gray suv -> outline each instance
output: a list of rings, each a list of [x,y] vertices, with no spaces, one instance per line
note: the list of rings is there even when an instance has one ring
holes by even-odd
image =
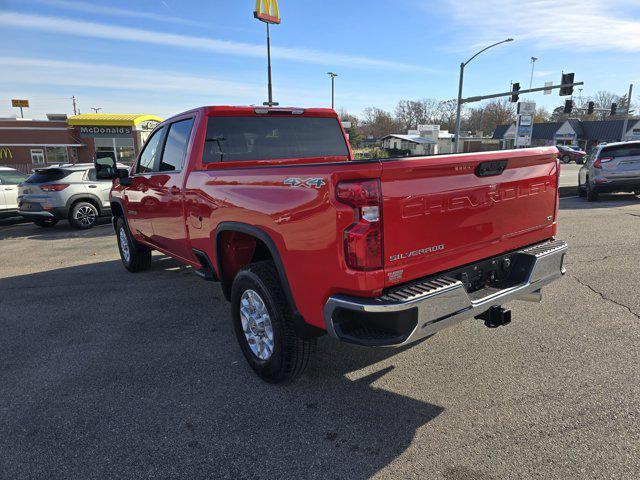
[[[93,227],[100,216],[111,215],[109,200],[109,192],[112,184],[111,180],[97,180],[93,164],[61,164],[42,168],[36,169],[32,175],[19,185],[18,198],[19,214],[29,220],[42,227],[51,227],[61,220],[67,219],[72,226],[79,229],[87,229]]]
[[[599,193],[612,192],[634,192],[640,195],[640,141],[630,141],[597,145],[587,159],[585,164],[579,171],[578,179],[580,196],[586,196],[588,201],[597,201]]]

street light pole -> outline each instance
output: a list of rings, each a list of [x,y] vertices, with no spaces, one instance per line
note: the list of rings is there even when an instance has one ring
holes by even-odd
[[[334,109],[334,79],[339,75],[333,72],[327,72],[327,73],[331,78],[331,108]]]
[[[532,68],[531,71],[530,84],[529,88],[531,89],[532,88],[533,74],[534,74],[535,62],[539,59],[536,57],[532,56],[531,59]]]
[[[461,122],[462,93],[463,86],[464,70],[465,66],[471,62],[477,56],[487,50],[500,44],[513,41],[513,38],[508,38],[504,40],[490,45],[479,51],[467,60],[468,61],[460,63],[460,70],[458,94],[457,102],[456,119],[454,142],[454,146],[456,154],[459,150],[459,141]]]
[[[629,116],[629,114],[631,106],[631,101],[633,88],[633,84],[630,84],[628,93],[626,115],[623,124],[623,128],[621,136],[621,141],[625,141],[625,137],[627,132]]]

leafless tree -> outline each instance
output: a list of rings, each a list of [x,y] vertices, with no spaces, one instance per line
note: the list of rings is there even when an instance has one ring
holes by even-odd
[[[437,117],[439,103],[437,99],[430,98],[426,98],[421,100],[400,100],[395,109],[395,117],[398,123],[404,131],[417,128],[417,124],[429,124],[433,123]]]
[[[372,136],[377,139],[382,137],[391,133],[397,133],[401,132],[401,126],[392,115],[391,113],[376,107],[369,107],[365,109],[364,108],[361,120],[361,132],[366,136]]]

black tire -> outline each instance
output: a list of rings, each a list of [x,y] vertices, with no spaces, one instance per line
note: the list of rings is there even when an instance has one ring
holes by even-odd
[[[77,229],[89,229],[95,226],[99,216],[99,212],[95,205],[89,202],[81,201],[74,204],[70,211],[68,220],[71,226]]]
[[[232,285],[231,298],[232,318],[235,332],[243,354],[251,367],[262,380],[271,383],[278,383],[291,381],[305,370],[310,357],[315,350],[316,338],[306,339],[302,338],[297,335],[293,326],[293,315],[283,292],[275,266],[272,261],[261,261],[249,265],[237,274]],[[240,311],[242,295],[250,290],[254,291],[264,303],[270,320],[273,334],[273,349],[268,359],[261,359],[253,352],[243,329]]]
[[[584,186],[579,184],[578,189],[578,196],[580,197],[584,197],[586,196],[586,192]]]
[[[569,156],[568,155],[564,155],[561,160],[562,162],[562,163],[566,164],[570,163],[571,160]]]
[[[136,242],[133,237],[124,218],[121,216],[116,219],[116,236],[121,259],[123,264],[128,271],[135,273],[148,269],[151,264],[151,249]],[[123,243],[125,243],[128,249],[126,253]]]
[[[33,223],[39,227],[48,228],[55,226],[58,222],[60,220],[52,218],[48,218],[50,219],[39,219],[33,220]]]
[[[584,160],[582,159],[576,159],[575,163],[580,165],[584,164]]]
[[[594,202],[598,200],[598,192],[594,190],[592,185],[588,178],[587,177],[586,184],[586,195],[587,201],[592,202]]]

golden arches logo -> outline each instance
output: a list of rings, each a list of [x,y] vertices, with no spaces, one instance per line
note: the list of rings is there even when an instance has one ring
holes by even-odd
[[[281,21],[279,13],[278,0],[256,0],[256,5],[254,13],[254,17],[264,22],[274,24],[279,24]]]
[[[6,147],[0,147],[0,160],[4,158],[7,159],[11,159],[13,158],[12,154],[11,149],[10,149]]]

